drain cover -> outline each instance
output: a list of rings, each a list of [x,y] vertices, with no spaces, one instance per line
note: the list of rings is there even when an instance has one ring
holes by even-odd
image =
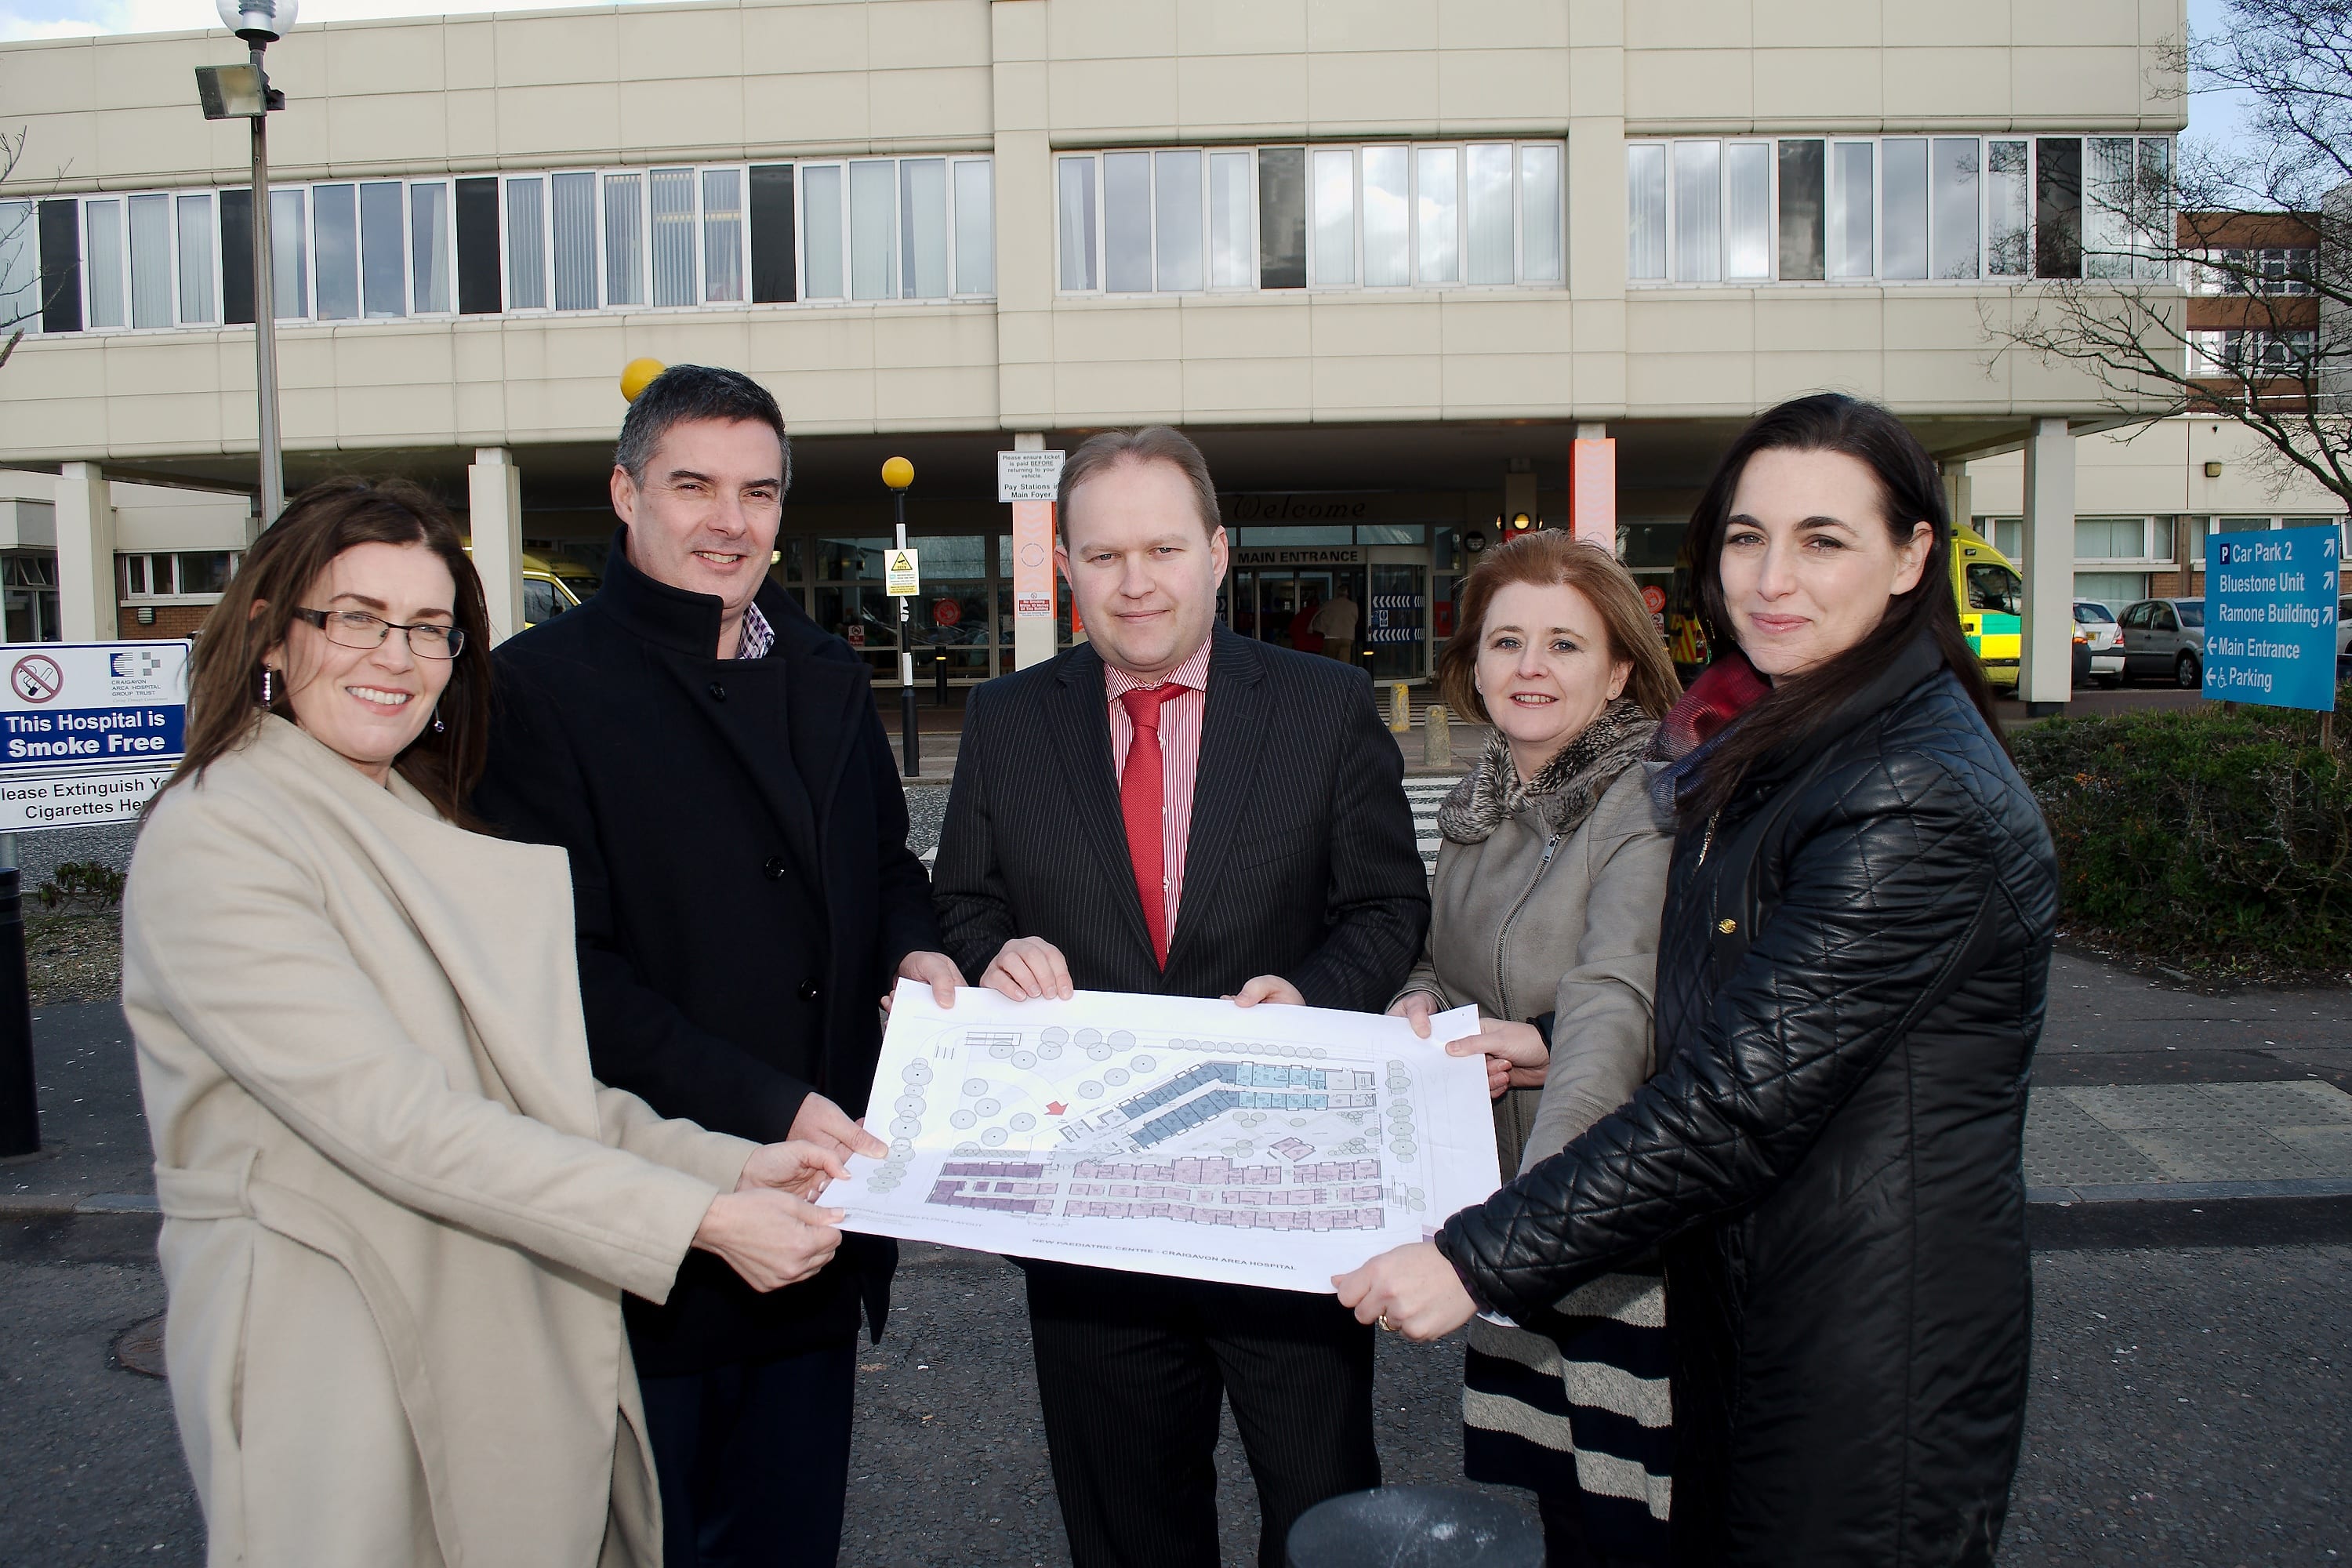
[[[165,1316],[159,1315],[127,1327],[117,1335],[111,1345],[111,1358],[115,1365],[131,1372],[158,1378],[166,1377],[164,1345]]]

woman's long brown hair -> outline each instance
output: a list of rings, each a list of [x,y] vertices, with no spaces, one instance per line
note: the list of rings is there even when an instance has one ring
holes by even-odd
[[[489,626],[483,591],[453,520],[429,493],[408,480],[342,478],[322,482],[299,493],[244,555],[236,574],[197,633],[192,661],[186,752],[166,788],[200,777],[211,763],[247,741],[265,710],[261,698],[264,654],[285,640],[293,616],[335,558],[361,543],[424,544],[443,560],[457,587],[453,613],[465,639],[436,711],[443,729],[426,728],[393,764],[446,818],[468,827],[476,825],[466,804],[485,766],[490,709]],[[281,680],[267,710],[292,718]]]

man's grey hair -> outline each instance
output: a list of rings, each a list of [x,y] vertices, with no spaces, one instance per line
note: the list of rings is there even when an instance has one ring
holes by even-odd
[[[1122,463],[1165,462],[1181,471],[1192,488],[1204,531],[1212,537],[1223,526],[1215,488],[1203,456],[1188,437],[1165,425],[1101,433],[1088,438],[1067,458],[1061,473],[1056,500],[1056,519],[1066,538],[1071,496],[1084,481]]]
[[[677,424],[698,421],[751,422],[767,425],[776,434],[782,456],[783,486],[788,489],[791,478],[791,448],[784,421],[775,399],[764,387],[739,371],[695,364],[670,365],[645,387],[627,410],[618,438],[614,462],[642,486],[646,466],[666,433]]]

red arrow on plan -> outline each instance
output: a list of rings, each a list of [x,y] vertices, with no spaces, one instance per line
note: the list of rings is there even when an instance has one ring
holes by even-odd
[[[1066,1108],[1066,1104],[1061,1102],[1049,1102],[1046,1108],[1048,1115],[1058,1116],[1063,1115]]]

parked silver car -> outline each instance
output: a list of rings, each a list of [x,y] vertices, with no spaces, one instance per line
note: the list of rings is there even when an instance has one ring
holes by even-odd
[[[2125,658],[2121,631],[2112,612],[2105,605],[2093,600],[2074,602],[2074,634],[2076,651],[2075,685],[2095,683],[2110,689],[2120,685],[2124,677]]]
[[[2194,690],[2201,686],[2205,644],[2204,603],[2200,598],[2147,599],[2129,605],[2118,619],[2123,635],[2125,679],[2169,678],[2177,687]]]

